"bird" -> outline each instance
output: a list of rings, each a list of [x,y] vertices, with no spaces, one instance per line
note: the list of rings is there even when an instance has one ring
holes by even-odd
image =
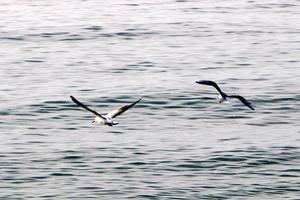
[[[114,118],[123,113],[134,106],[136,104],[142,100],[142,98],[128,105],[123,106],[116,109],[112,111],[105,115],[102,115],[95,111],[91,109],[76,99],[75,97],[71,96],[70,95],[71,100],[79,106],[94,114],[96,116],[92,123],[99,123],[103,125],[114,126],[120,124],[117,122],[113,121],[113,117]]]
[[[216,88],[216,89],[219,93],[218,99],[219,103],[223,103],[223,102],[227,101],[227,98],[235,98],[240,100],[244,105],[248,107],[252,110],[256,110],[254,108],[249,101],[246,100],[243,96],[237,95],[228,95],[222,91],[218,85],[213,81],[207,80],[199,80],[201,81],[196,81],[196,83],[206,85],[212,86]]]

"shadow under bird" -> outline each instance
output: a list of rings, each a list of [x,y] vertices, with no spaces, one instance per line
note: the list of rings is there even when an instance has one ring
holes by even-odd
[[[228,95],[222,91],[218,85],[214,82],[209,80],[199,80],[201,81],[196,81],[196,83],[200,84],[207,85],[215,87],[218,92],[219,92],[219,96],[218,97],[219,103],[221,103],[228,100],[226,99],[228,98],[236,98],[240,100],[241,102],[252,110],[255,110],[252,106],[250,102],[246,100],[243,96],[237,95]]]
[[[78,101],[75,97],[71,96],[70,95],[71,100],[79,106],[89,111],[95,115],[97,115],[92,123],[99,123],[101,124],[110,126],[117,125],[118,123],[113,121],[113,117],[114,118],[131,108],[140,101],[142,100],[140,99],[128,105],[123,106],[116,109],[112,111],[105,115],[102,115],[95,111],[89,108],[85,105]]]

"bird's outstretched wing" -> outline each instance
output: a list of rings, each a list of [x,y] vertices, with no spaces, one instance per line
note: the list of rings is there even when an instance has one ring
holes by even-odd
[[[196,81],[196,83],[205,85],[209,85],[215,87],[220,94],[224,94],[221,90],[219,86],[214,82],[209,80],[199,80],[201,81]]]
[[[131,108],[140,101],[142,100],[140,99],[131,104],[120,107],[108,113],[106,116],[110,118],[114,118],[126,111]]]
[[[248,107],[253,110],[255,110],[252,106],[250,102],[249,102],[243,97],[239,95],[230,95],[227,97],[231,98],[235,98],[239,99],[242,103]]]
[[[81,107],[91,112],[95,115],[103,119],[106,119],[102,116],[97,112],[89,108],[85,105],[80,102],[75,98],[72,96],[70,96],[70,97],[74,103],[75,103]]]

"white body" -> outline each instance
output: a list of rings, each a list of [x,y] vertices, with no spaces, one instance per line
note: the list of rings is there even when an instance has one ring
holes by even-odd
[[[228,99],[224,98],[220,93],[218,96],[218,99],[219,103],[222,103]]]
[[[117,125],[118,123],[113,121],[110,117],[105,116],[105,119],[103,119],[98,116],[97,115],[92,123],[100,123],[100,124],[112,126],[113,125]]]

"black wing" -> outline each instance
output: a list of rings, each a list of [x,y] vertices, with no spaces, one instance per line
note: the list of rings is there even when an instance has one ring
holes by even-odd
[[[131,104],[127,105],[124,106],[116,109],[107,114],[108,117],[113,118],[114,118],[126,111],[131,108],[140,101],[142,100],[140,99]]]
[[[249,102],[243,97],[239,95],[229,95],[228,97],[232,98],[236,98],[240,100],[243,104],[250,108],[250,109],[255,110],[252,106],[250,102]]]
[[[220,94],[224,94],[216,83],[212,81],[208,80],[202,80],[200,81],[196,81],[196,83],[205,85],[209,85],[215,87]]]
[[[74,103],[75,103],[81,107],[91,112],[97,116],[98,116],[103,119],[105,119],[105,118],[95,111],[89,108],[80,102],[75,98],[72,96],[70,96],[70,97]]]

